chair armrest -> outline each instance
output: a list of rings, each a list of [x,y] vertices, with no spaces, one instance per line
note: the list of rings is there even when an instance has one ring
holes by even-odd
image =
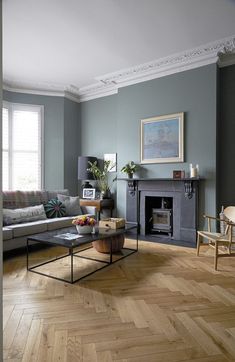
[[[208,220],[207,221],[208,232],[211,232],[211,220],[217,221],[221,222],[221,219],[218,218],[213,216],[207,215],[204,214],[203,217]],[[223,221],[227,222],[224,220],[223,220]]]
[[[214,220],[221,221],[219,218],[213,216],[207,215],[204,214],[203,217],[206,218]]]
[[[235,223],[234,223],[231,221],[224,219],[223,220],[219,218],[207,215],[204,214],[203,217],[205,218],[214,219],[212,220],[222,221],[230,225],[235,226]]]
[[[219,218],[203,214],[205,215],[202,216],[208,220],[208,230],[210,233],[211,229],[211,220],[222,222],[225,224],[226,224],[226,229],[224,233],[227,234],[227,232],[228,232],[230,228],[231,230],[231,234],[233,231],[233,227],[235,227],[235,223],[232,222],[232,221],[224,219],[223,220]]]

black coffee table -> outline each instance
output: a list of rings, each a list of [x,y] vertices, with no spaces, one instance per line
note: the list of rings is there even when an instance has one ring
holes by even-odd
[[[75,227],[65,228],[48,232],[45,232],[29,236],[27,239],[27,270],[45,276],[72,284],[118,261],[138,251],[138,228],[136,223],[126,223],[125,228],[115,229],[117,230],[96,228],[95,233],[79,236],[78,235]],[[81,246],[89,244],[94,241],[102,239],[111,240],[112,237],[125,234],[134,229],[136,229],[136,248],[132,249],[132,248],[123,247],[122,250],[126,250],[130,251],[127,255],[122,255],[114,260],[113,259],[112,243],[110,241],[110,251],[108,261],[90,257],[79,254],[88,249],[93,248],[91,245],[87,247],[80,249],[77,252],[75,249]],[[58,246],[66,248],[69,251],[64,255],[33,266],[29,266],[30,245],[35,242],[52,246]],[[40,271],[35,270],[43,265],[54,262],[66,257],[70,257],[70,280],[65,279],[50,275]],[[105,264],[99,268],[88,273],[74,280],[74,264],[73,259],[74,257],[86,259]],[[71,236],[72,240],[69,240],[69,236]]]

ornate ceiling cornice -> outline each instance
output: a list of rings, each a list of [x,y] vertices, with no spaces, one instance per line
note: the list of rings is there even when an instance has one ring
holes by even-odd
[[[214,63],[218,63],[220,67],[228,65],[235,64],[235,34],[234,36],[203,45],[199,47],[146,63],[97,77],[95,83],[89,86],[78,88],[73,85],[65,86],[46,83],[28,84],[20,82],[10,82],[6,80],[4,83],[4,88],[12,91],[48,95],[64,96],[74,101],[81,102],[117,93],[119,88],[172,74]]]

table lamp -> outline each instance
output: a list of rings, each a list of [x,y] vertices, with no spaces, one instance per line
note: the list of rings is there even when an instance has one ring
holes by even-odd
[[[79,156],[78,159],[78,178],[79,180],[83,180],[86,182],[82,185],[82,189],[87,188],[93,188],[93,187],[89,182],[89,180],[94,180],[93,174],[89,171],[86,169],[90,168],[90,166],[89,162],[93,162],[97,161],[97,159],[96,157],[88,156]]]

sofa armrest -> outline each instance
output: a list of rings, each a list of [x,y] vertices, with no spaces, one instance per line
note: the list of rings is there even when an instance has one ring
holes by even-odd
[[[96,217],[97,215],[96,207],[92,206],[81,206],[82,213],[84,214],[88,214]]]

